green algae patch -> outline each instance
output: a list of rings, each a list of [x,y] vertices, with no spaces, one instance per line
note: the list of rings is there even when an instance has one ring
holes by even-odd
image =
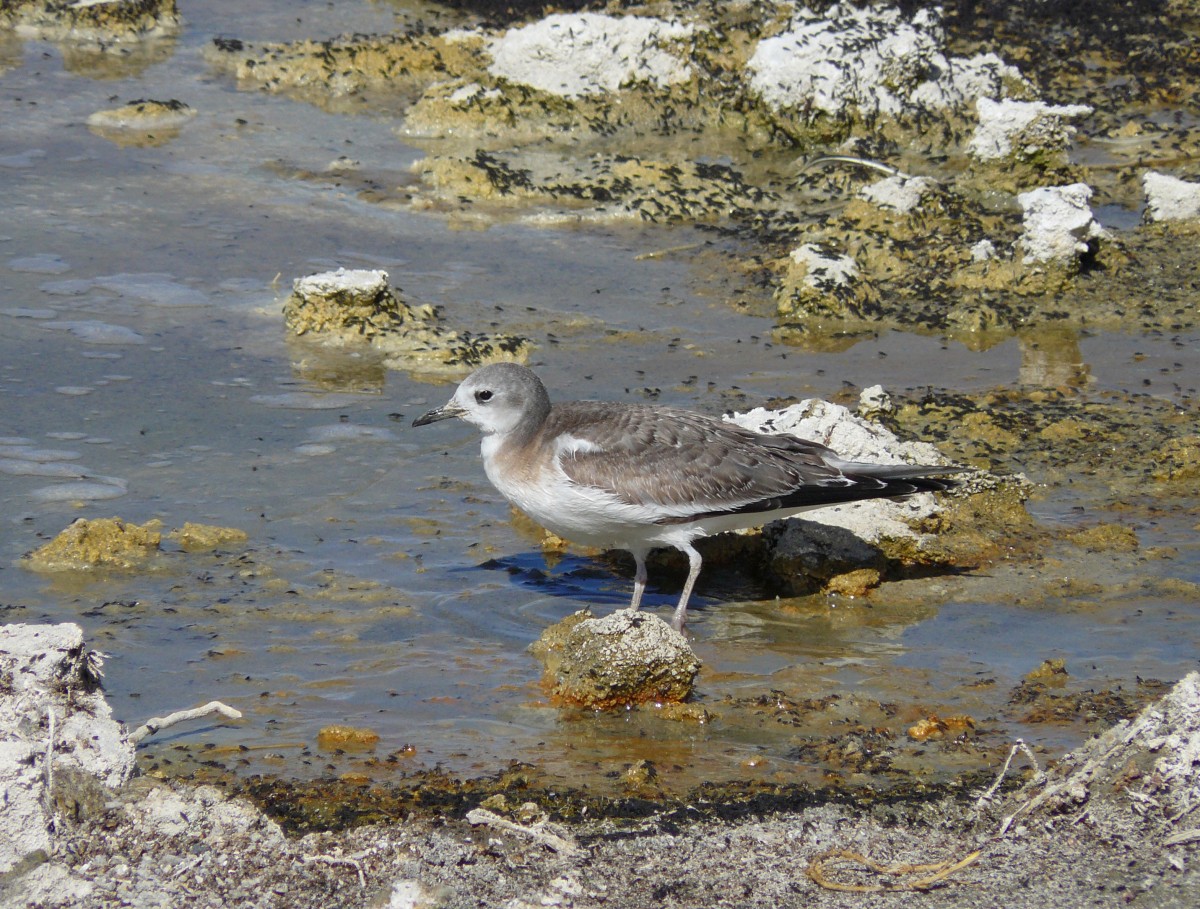
[[[1054,483],[1085,476],[1112,487],[1112,493],[1120,498],[1124,483],[1135,484],[1139,493],[1159,491],[1146,488],[1145,475],[1166,452],[1186,452],[1194,442],[1196,421],[1200,418],[1195,403],[1118,390],[1091,391],[1065,387],[1036,389],[1002,389],[967,394],[935,393],[900,403],[888,420],[909,435],[933,441],[955,461],[993,470],[1023,469],[1037,472],[1039,481]],[[1170,473],[1161,475],[1165,492],[1169,487]]]
[[[1200,480],[1200,435],[1193,434],[1172,439],[1152,454],[1154,480],[1165,483],[1171,483]]]
[[[78,519],[48,543],[23,557],[21,564],[32,570],[42,572],[87,571],[99,569],[138,570],[148,567],[160,552],[161,534],[161,521],[150,521],[143,525],[132,524],[115,517],[107,519]]]
[[[997,479],[988,477],[967,494],[950,497],[936,514],[917,523],[916,530],[928,535],[921,550],[913,553],[892,552],[894,558],[905,557],[916,564],[976,567],[1021,552],[1032,553],[1045,535],[1026,508],[1032,485],[1020,478]]]

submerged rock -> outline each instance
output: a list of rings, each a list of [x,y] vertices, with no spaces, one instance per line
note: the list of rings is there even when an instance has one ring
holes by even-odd
[[[701,663],[683,636],[658,617],[649,613],[624,609],[597,620],[585,609],[548,628],[530,649],[545,665],[547,681],[555,698],[568,705],[601,710],[652,702],[680,702],[690,694]]]
[[[20,563],[30,569],[43,572],[86,571],[102,569],[132,571],[155,567],[162,554],[162,522],[156,519],[139,526],[115,517],[107,519],[78,519],[57,535],[53,540],[25,556]],[[186,552],[209,551],[225,545],[246,543],[248,535],[239,529],[187,522],[181,527],[164,535]]]
[[[241,544],[247,542],[248,536],[246,532],[236,528],[186,522],[182,527],[168,534],[168,538],[178,543],[181,548],[188,552],[208,551],[229,544]]]
[[[282,306],[286,327],[297,336],[313,335],[328,345],[351,346],[366,344],[384,356],[387,366],[443,373],[465,372],[494,361],[524,361],[531,345],[525,339],[502,335],[493,336],[455,331],[444,327],[432,306],[411,307],[390,288],[387,271],[340,269],[328,272],[295,279],[293,292]]]
[[[134,570],[144,568],[160,552],[161,534],[161,521],[150,521],[143,525],[130,524],[116,517],[107,519],[80,519],[74,522],[51,541],[23,557],[22,564],[26,567],[41,572],[80,571],[102,569]]]
[[[317,738],[318,747],[328,750],[372,749],[380,740],[380,736],[372,729],[341,724],[336,724],[323,727],[318,731]]]
[[[560,218],[623,219],[668,223],[752,216],[760,206],[778,201],[774,194],[748,184],[736,170],[728,166],[685,161],[668,162],[623,155],[595,155],[583,160],[551,155],[478,152],[470,157],[437,156],[417,161],[412,168],[436,199],[446,201],[470,199],[510,208],[553,205],[564,210]]]
[[[176,100],[162,101],[139,99],[116,108],[97,111],[89,116],[87,122],[91,131],[122,146],[152,146],[162,144],[177,135],[181,127],[195,117],[196,113],[189,105]]]

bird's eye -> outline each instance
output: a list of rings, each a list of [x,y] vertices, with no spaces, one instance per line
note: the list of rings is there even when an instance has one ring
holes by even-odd
[[[482,390],[475,393],[475,400],[480,403],[486,403],[492,399],[494,393],[490,390]]]

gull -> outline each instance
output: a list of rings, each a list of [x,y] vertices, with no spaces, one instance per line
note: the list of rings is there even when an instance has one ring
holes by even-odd
[[[714,533],[754,527],[812,509],[873,498],[901,499],[919,492],[944,491],[958,484],[944,475],[963,472],[955,467],[874,464],[847,461],[826,446],[789,434],[760,434],[696,412],[651,405],[584,401],[554,404],[534,371],[513,362],[485,365],[464,380],[447,403],[414,419],[413,427],[457,417],[482,431],[481,455],[488,480],[507,500],[539,524],[567,540],[594,547],[624,549],[632,553],[636,568],[630,610],[638,610],[647,583],[646,556],[655,547],[674,547],[687,557],[690,568],[670,624],[682,632],[688,602],[703,562],[692,541]]]

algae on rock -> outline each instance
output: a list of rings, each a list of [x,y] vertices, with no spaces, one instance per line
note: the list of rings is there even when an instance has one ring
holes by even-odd
[[[286,327],[297,336],[313,335],[328,344],[344,347],[364,344],[382,354],[389,367],[443,373],[465,372],[494,361],[523,361],[529,354],[530,342],[520,337],[459,332],[444,327],[432,306],[413,307],[404,302],[389,285],[387,272],[379,270],[350,270],[342,269],[295,279],[293,292],[282,306]]]
[[[104,568],[122,570],[136,570],[146,567],[160,551],[162,522],[155,520],[139,526],[114,517],[107,519],[80,519],[74,522],[48,543],[25,556],[22,562],[26,567],[40,572],[81,571]]]
[[[652,613],[622,609],[597,620],[585,609],[548,628],[529,649],[545,664],[547,682],[556,698],[565,704],[592,709],[608,709],[650,702],[680,702],[690,694],[700,662],[681,634]]]

